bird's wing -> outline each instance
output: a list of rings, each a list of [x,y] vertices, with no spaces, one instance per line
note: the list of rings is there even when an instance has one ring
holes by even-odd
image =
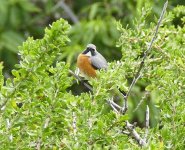
[[[106,59],[99,53],[97,52],[98,53],[94,56],[93,56],[90,58],[91,64],[95,69],[107,69],[107,65],[108,67]]]

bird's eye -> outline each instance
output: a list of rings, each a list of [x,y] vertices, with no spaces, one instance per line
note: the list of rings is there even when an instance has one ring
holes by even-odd
[[[96,50],[92,48],[91,47],[91,51],[95,52],[94,51]]]

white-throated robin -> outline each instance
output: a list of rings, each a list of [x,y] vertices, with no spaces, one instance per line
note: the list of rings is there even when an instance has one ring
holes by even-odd
[[[97,70],[103,69],[107,69],[107,62],[105,58],[96,50],[96,46],[93,44],[88,44],[86,49],[80,54],[79,55],[77,59],[77,66],[82,74],[86,77],[89,78],[95,78],[97,76],[96,71]]]

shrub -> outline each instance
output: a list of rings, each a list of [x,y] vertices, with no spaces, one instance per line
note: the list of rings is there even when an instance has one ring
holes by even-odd
[[[99,79],[93,79],[89,81],[93,86],[93,93],[82,93],[75,97],[69,89],[73,84],[73,78],[69,74],[70,65],[63,62],[55,62],[56,57],[63,54],[63,48],[69,40],[67,36],[70,26],[65,20],[61,19],[55,22],[48,28],[46,28],[43,39],[36,40],[29,38],[19,49],[19,53],[21,57],[21,61],[12,72],[15,78],[4,81],[2,73],[2,64],[0,64],[0,84],[1,89],[0,98],[0,110],[1,114],[0,119],[0,147],[3,149],[22,149],[26,148],[33,149],[93,149],[130,149],[140,149],[140,147],[133,138],[123,133],[126,125],[126,121],[131,119],[133,111],[132,107],[138,107],[133,104],[133,100],[138,98],[134,91],[138,89],[136,85],[128,99],[129,105],[129,109],[126,115],[122,115],[118,114],[111,110],[107,102],[111,95],[110,91],[118,87],[127,92],[130,81],[134,76],[141,61],[154,32],[155,24],[146,25],[145,21],[150,13],[150,9],[144,8],[139,20],[135,21],[135,25],[133,29],[123,27],[118,22],[118,29],[121,34],[118,44],[122,51],[122,59],[118,62],[111,62],[107,71],[99,71]],[[185,50],[184,45],[184,28],[170,25],[174,13],[170,11],[163,21],[163,25],[160,28],[156,41],[153,45],[152,50],[145,62],[139,83],[144,85],[144,91],[148,92],[151,100],[143,99],[144,103],[143,107],[149,104],[151,113],[150,117],[160,117],[162,128],[159,129],[159,123],[155,127],[150,129],[149,136],[149,143],[146,148],[157,149],[183,149],[184,139],[184,99],[185,95],[183,90],[185,81],[184,70],[185,63],[184,58]],[[135,129],[140,135],[144,134],[144,130],[138,127]],[[153,109],[159,109],[160,115],[152,113]],[[139,104],[138,110],[141,109]]]

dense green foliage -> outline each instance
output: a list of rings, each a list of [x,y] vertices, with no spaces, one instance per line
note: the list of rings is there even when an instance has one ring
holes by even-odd
[[[141,82],[146,85],[146,91],[150,93],[151,99],[149,100],[155,102],[155,106],[160,109],[160,118],[163,128],[157,132],[159,137],[160,135],[165,143],[165,147],[168,149],[183,149],[183,144],[185,140],[184,135],[185,131],[184,127],[184,120],[185,116],[184,109],[185,105],[183,100],[185,96],[184,89],[185,80],[184,71],[184,63],[185,43],[184,39],[185,33],[184,23],[184,18],[181,18],[182,23],[182,27],[178,26],[176,29],[174,25],[170,25],[171,20],[176,16],[176,12],[180,11],[184,13],[184,7],[177,7],[174,11],[169,13],[163,21],[163,25],[158,33],[158,37],[155,42],[151,53],[149,57],[145,63],[145,67],[142,73]],[[151,23],[149,28],[146,27],[145,21],[149,14],[146,9],[142,11],[143,15],[140,19],[136,21],[136,25],[134,30],[129,28],[125,29],[119,25],[119,29],[122,34],[118,44],[122,47],[122,52],[123,56],[122,59],[124,63],[123,67],[125,71],[127,76],[132,77],[134,73],[137,69],[139,62],[141,61],[144,50],[146,50],[151,39],[155,28],[155,24]],[[154,134],[150,137],[154,140]],[[155,135],[156,134],[157,127],[154,131]],[[151,115],[152,118],[158,116]]]
[[[132,80],[153,35],[158,17],[161,11],[164,1],[149,1],[139,0],[135,1],[115,0],[90,1],[84,0],[66,1],[78,19],[78,22],[74,22],[70,17],[59,5],[59,1],[51,0],[30,1],[28,0],[0,0],[0,60],[4,62],[0,64],[0,149],[60,149],[85,149],[89,148],[100,149],[141,149],[134,139],[122,133],[122,129],[125,129],[125,121],[138,122],[136,130],[142,137],[144,134],[144,124],[146,104],[150,106],[150,121],[149,144],[147,148],[156,149],[184,149],[185,137],[184,139],[185,131],[184,124],[185,120],[184,103],[185,94],[184,90],[185,78],[184,74],[185,68],[185,44],[184,40],[185,36],[185,12],[184,6],[173,7],[179,4],[184,4],[182,0],[169,1],[168,12],[164,19],[151,52],[145,63],[144,69],[142,70],[140,79],[134,87],[129,98],[129,108],[127,113],[122,116],[115,114],[108,105],[107,100],[112,97],[112,91],[119,87],[126,92]],[[83,50],[88,43],[92,43],[96,44],[97,48],[105,57],[109,63],[109,67],[107,71],[100,71],[98,79],[93,79],[89,81],[93,86],[93,93],[81,93],[83,89],[69,73],[69,69],[75,70],[75,64],[77,55]],[[55,20],[61,17],[67,19],[72,26],[62,19],[52,23]],[[49,24],[53,25],[45,29],[45,34],[43,29]],[[17,45],[22,45],[19,49],[19,55],[17,55],[18,51]],[[21,44],[28,37],[27,41]],[[14,67],[15,63],[19,63]]]
[[[140,115],[141,123],[144,119],[143,107],[145,110],[146,104],[149,104],[151,113],[150,115],[151,123],[154,127],[150,129],[149,138],[149,144],[147,148],[156,149],[183,149],[185,129],[184,128],[185,117],[184,108],[184,90],[185,78],[184,74],[185,58],[184,35],[185,31],[184,24],[184,17],[181,21],[182,26],[175,27],[171,22],[178,12],[184,12],[184,7],[177,7],[174,11],[167,14],[159,31],[156,41],[152,47],[152,51],[147,59],[138,84],[133,90],[129,99],[129,109],[126,115],[119,115],[113,112],[106,101],[111,97],[111,90],[119,87],[123,90],[127,91],[131,80],[134,76],[139,64],[146,49],[153,36],[157,20],[156,19],[148,25],[145,20],[152,14],[150,9],[146,7],[140,12],[140,18],[133,22],[133,28],[122,26],[120,22],[117,23],[118,30],[121,34],[117,44],[122,54],[122,58],[118,61],[111,62],[107,71],[100,71],[98,79],[93,79],[89,81],[93,86],[93,94],[89,93],[82,93],[76,96],[72,94],[71,87],[74,83],[75,79],[69,75],[69,71],[70,65],[62,61],[56,61],[57,56],[63,56],[66,52],[66,46],[69,41],[67,34],[70,34],[70,26],[65,20],[61,19],[55,22],[48,28],[46,28],[44,38],[35,40],[30,38],[19,48],[19,52],[21,59],[20,63],[16,65],[16,69],[12,71],[13,77],[6,80],[2,74],[2,63],[0,66],[1,71],[0,78],[1,89],[0,96],[0,114],[0,147],[3,149],[22,149],[26,148],[33,149],[56,149],[60,148],[69,149],[86,149],[90,148],[99,149],[140,149],[135,140],[121,132],[124,129],[126,120],[132,120],[134,115],[133,111],[137,106],[141,98],[144,102],[139,105],[135,113]],[[135,129],[143,136],[144,130],[139,127]],[[157,122],[153,123],[153,118],[160,118],[161,123]],[[17,104],[23,104],[19,109]],[[145,91],[149,95],[146,99]]]

